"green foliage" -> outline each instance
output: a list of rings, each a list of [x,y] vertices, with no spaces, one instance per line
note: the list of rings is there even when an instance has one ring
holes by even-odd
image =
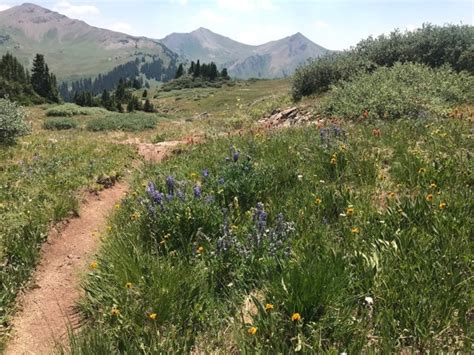
[[[352,77],[350,81],[342,82],[334,87],[325,105],[325,114],[352,119],[361,117],[366,111],[366,118],[376,119],[421,118],[429,116],[447,116],[453,106],[470,102],[474,102],[474,77],[464,73],[457,73],[447,67],[435,69],[419,64],[403,64],[397,63],[391,67],[381,67],[372,73],[361,73]]]
[[[98,115],[107,113],[107,111],[101,108],[94,108],[82,107],[75,104],[67,103],[66,104],[58,105],[52,107],[46,110],[46,116],[51,117],[70,117],[78,115],[82,115],[89,116]]]
[[[55,102],[59,102],[59,94],[57,85],[57,81],[55,75],[49,72],[49,68],[45,61],[44,56],[40,54],[37,54],[33,62],[33,65],[31,77],[31,83],[36,93],[42,97],[50,101]]]
[[[0,99],[0,143],[7,143],[13,141],[16,137],[25,135],[30,132],[30,126],[26,120],[27,114],[23,107],[19,106],[18,104],[5,99]]]
[[[394,121],[370,121],[357,125],[347,122],[340,126],[330,125],[318,131],[305,127],[209,141],[157,166],[149,165],[136,174],[132,188],[111,221],[111,227],[97,261],[84,282],[86,295],[81,304],[82,314],[87,317],[86,325],[74,339],[72,353],[139,352],[143,349],[153,353],[184,352],[301,353],[379,353],[428,351],[463,352],[469,350],[469,299],[471,291],[469,246],[473,220],[470,208],[473,193],[468,187],[470,179],[468,160],[469,123],[461,120],[402,120]],[[372,135],[373,129],[380,129],[381,135]]]
[[[163,84],[160,91],[168,92],[173,90],[177,90],[197,88],[220,88],[228,83],[228,79],[224,80],[220,80],[210,81],[201,77],[194,78],[189,75],[184,75],[179,78]]]
[[[104,131],[126,131],[133,132],[154,129],[158,121],[158,117],[154,115],[139,113],[132,113],[130,114],[113,114],[99,118],[95,118],[89,121],[86,126],[87,130],[95,132]]]
[[[400,33],[397,29],[388,36],[382,35],[375,39],[371,37],[360,42],[356,47],[344,52],[330,55],[313,61],[307,65],[301,67],[295,71],[292,93],[295,100],[299,100],[303,97],[328,91],[331,85],[343,80],[347,80],[362,71],[371,72],[376,66],[392,66],[398,62],[404,63],[408,62],[424,64],[433,68],[449,65],[456,71],[465,71],[474,74],[473,54],[474,48],[473,40],[474,36],[474,27],[466,25],[452,25],[438,26],[425,24],[422,28],[412,32]]]
[[[43,125],[43,128],[49,130],[67,130],[76,128],[78,124],[76,120],[71,118],[65,118],[60,117],[56,118],[51,118],[46,120]]]

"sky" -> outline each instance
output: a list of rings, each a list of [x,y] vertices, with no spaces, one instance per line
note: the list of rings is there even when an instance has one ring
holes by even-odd
[[[426,22],[442,25],[448,23],[474,25],[474,0],[280,0],[101,0],[97,1],[77,0],[25,0],[61,13],[69,17],[83,20],[92,25],[117,31],[159,39],[173,32],[188,32],[203,27],[241,42],[255,45],[278,39],[300,32],[316,43],[332,50],[348,49],[362,39],[370,35],[377,36],[397,28],[403,31],[416,29]],[[0,0],[0,11],[25,1]]]

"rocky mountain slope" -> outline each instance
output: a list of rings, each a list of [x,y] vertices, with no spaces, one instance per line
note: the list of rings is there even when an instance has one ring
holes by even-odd
[[[144,55],[159,57],[167,66],[177,55],[157,41],[143,37],[136,37],[91,26],[82,21],[71,19],[65,16],[33,4],[26,3],[0,12],[0,54],[11,53],[18,58],[25,64],[29,65],[35,53],[41,53],[45,55],[47,62],[60,79],[64,79],[79,76],[91,76],[108,71],[120,64],[124,64]]]

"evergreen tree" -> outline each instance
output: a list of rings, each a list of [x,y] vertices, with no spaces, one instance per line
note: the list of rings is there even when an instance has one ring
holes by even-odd
[[[176,72],[175,79],[177,79],[184,75],[184,71],[183,64],[180,64]]]
[[[124,113],[124,110],[122,104],[119,102],[117,102],[116,105],[117,105],[117,109],[119,113]]]
[[[144,106],[144,108],[143,108],[145,112],[153,112],[155,111],[154,106],[150,101],[149,99],[146,99]]]
[[[225,80],[231,79],[230,78],[228,74],[227,68],[223,68],[221,72],[221,77]]]
[[[37,94],[52,101],[57,102],[59,101],[59,95],[57,87],[57,81],[54,75],[49,73],[49,69],[46,63],[45,64],[44,56],[40,54],[37,54],[33,62],[33,66],[32,70],[31,81],[33,88]]]
[[[191,61],[191,63],[190,67],[188,71],[188,74],[193,75],[194,75],[195,68],[195,64],[194,61]]]
[[[148,91],[145,89],[142,95],[143,98],[147,98],[148,94]]]
[[[199,77],[201,74],[201,69],[200,60],[197,60],[196,64],[194,68],[193,76],[195,77]]]

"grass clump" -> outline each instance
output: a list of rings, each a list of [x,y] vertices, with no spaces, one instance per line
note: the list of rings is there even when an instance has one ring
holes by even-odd
[[[158,121],[158,117],[154,115],[139,113],[130,113],[128,114],[113,114],[103,117],[90,120],[86,125],[87,130],[95,132],[104,131],[121,131],[134,132],[154,129]]]
[[[473,220],[469,205],[473,197],[469,185],[468,159],[469,123],[461,120],[401,120],[395,121],[369,121],[359,125],[346,123],[311,129],[299,128],[215,140],[190,150],[159,166],[150,165],[136,175],[130,194],[123,200],[111,222],[111,230],[99,255],[84,283],[86,294],[80,309],[89,322],[73,341],[73,353],[119,352],[136,353],[145,349],[152,353],[238,351],[245,353],[398,352],[436,351],[455,352],[469,350],[469,298],[471,292],[469,246]]]
[[[107,113],[108,111],[104,109],[95,107],[82,107],[75,104],[69,103],[65,103],[67,104],[58,105],[50,108],[46,110],[46,116],[51,117],[70,117],[78,115],[83,115],[90,116]]]
[[[27,114],[24,108],[20,106],[16,103],[9,100],[0,98],[0,144],[7,143],[14,141],[17,137],[25,135],[30,133],[31,128],[29,124],[26,119]]]
[[[457,73],[447,67],[436,69],[432,69],[421,64],[398,63],[391,67],[381,67],[372,73],[361,73],[352,77],[349,81],[342,82],[334,87],[330,94],[324,112],[329,115],[352,119],[361,117],[373,119],[423,118],[431,115],[438,116],[447,116],[452,106],[474,102],[474,77],[465,73]]]
[[[43,128],[49,130],[68,130],[76,128],[78,125],[76,120],[69,118],[65,118],[60,117],[56,118],[51,118],[46,120],[43,125]]]

